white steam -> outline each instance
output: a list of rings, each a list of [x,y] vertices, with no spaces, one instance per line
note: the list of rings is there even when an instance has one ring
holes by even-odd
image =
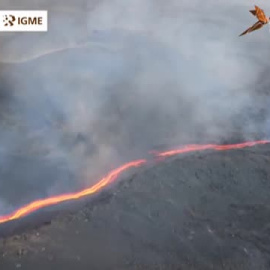
[[[33,199],[80,188],[90,184],[109,170],[125,161],[143,156],[149,149],[197,142],[221,142],[232,139],[249,140],[259,137],[264,138],[268,136],[269,111],[268,107],[269,99],[268,95],[269,43],[262,30],[243,38],[237,37],[244,27],[250,24],[249,5],[243,0],[237,6],[234,1],[182,1],[124,0],[82,1],[70,2],[42,1],[38,3],[25,0],[20,4],[23,9],[30,7],[49,10],[50,17],[49,32],[45,34],[36,33],[4,34],[0,36],[0,76],[1,82],[0,95],[0,144],[5,151],[0,152],[1,171],[0,186],[0,197],[5,204],[16,206]],[[13,1],[0,4],[7,9],[12,9]]]

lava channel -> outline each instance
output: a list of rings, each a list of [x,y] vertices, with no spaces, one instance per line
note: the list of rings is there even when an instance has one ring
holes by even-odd
[[[225,150],[238,149],[255,146],[255,145],[266,144],[270,143],[270,141],[266,140],[261,140],[259,141],[254,141],[241,143],[235,144],[220,145],[214,144],[207,144],[203,145],[195,144],[187,145],[178,149],[174,149],[169,151],[157,153],[155,155],[158,157],[168,157],[180,154],[197,151],[210,150],[223,151]]]
[[[118,168],[112,171],[98,182],[91,187],[75,193],[69,193],[51,197],[44,199],[34,201],[22,207],[8,215],[0,216],[0,224],[23,217],[39,209],[66,201],[72,200],[76,200],[86,196],[97,192],[117,179],[118,176],[123,172],[132,167],[137,167],[141,165],[147,161],[145,160],[137,160],[125,164]]]
[[[98,182],[91,187],[75,193],[69,193],[51,197],[34,201],[20,208],[8,215],[0,216],[0,224],[13,220],[21,218],[33,212],[45,207],[58,204],[62,202],[72,200],[76,200],[81,198],[95,193],[99,191],[117,179],[120,174],[125,171],[132,167],[138,167],[146,163],[146,160],[142,159],[143,160],[138,160],[127,163],[116,169],[112,171]],[[209,144],[201,145],[195,144],[191,145],[187,145],[181,148],[168,151],[164,152],[155,153],[155,157],[164,158],[180,154],[191,152],[207,150],[211,150],[223,151],[233,149],[239,149],[253,146],[257,145],[266,144],[270,143],[270,141],[264,140],[256,141],[247,142],[236,144],[229,144],[225,145]]]

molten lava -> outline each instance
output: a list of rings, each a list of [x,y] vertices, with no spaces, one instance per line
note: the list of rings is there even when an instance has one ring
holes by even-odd
[[[75,193],[69,193],[34,201],[5,216],[0,216],[0,224],[23,217],[39,209],[66,201],[79,199],[86,196],[97,192],[114,181],[121,173],[127,170],[132,167],[138,167],[147,162],[146,160],[142,159],[143,160],[138,160],[127,163],[116,169],[112,171],[106,176],[102,179],[96,184],[91,187]],[[237,149],[254,146],[254,145],[265,144],[270,143],[270,141],[264,140],[259,141],[247,142],[237,144],[221,145],[212,144],[200,145],[188,145],[181,148],[155,154],[157,157],[164,158],[179,154],[197,151],[208,150],[212,149],[213,150],[221,151],[233,149]]]
[[[57,204],[65,201],[78,199],[91,194],[95,193],[114,181],[121,173],[128,169],[132,167],[137,167],[146,162],[146,160],[139,160],[133,161],[125,164],[118,168],[112,171],[106,176],[102,179],[96,184],[91,187],[76,193],[63,194],[61,195],[48,198],[35,201],[24,206],[10,214],[4,216],[0,216],[0,224],[9,221],[17,219],[25,216],[37,210],[48,206]]]
[[[270,143],[270,141],[264,140],[259,141],[247,142],[237,144],[219,145],[214,144],[198,145],[197,144],[191,145],[187,145],[181,148],[168,151],[159,153],[156,154],[157,157],[167,157],[175,155],[180,154],[197,151],[208,150],[214,150],[221,151],[235,149],[239,149],[247,147],[249,147],[261,144],[265,144]]]

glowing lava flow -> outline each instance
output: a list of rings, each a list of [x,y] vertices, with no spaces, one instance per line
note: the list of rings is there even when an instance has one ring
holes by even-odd
[[[111,183],[123,172],[132,167],[138,167],[147,162],[147,161],[142,159],[142,160],[133,161],[125,164],[118,168],[110,172],[107,176],[102,179],[96,184],[91,187],[75,193],[70,193],[34,201],[22,207],[10,214],[4,216],[0,216],[0,224],[23,217],[39,209],[66,201],[78,199],[97,192],[107,185]],[[214,144],[198,145],[188,145],[181,148],[164,152],[156,153],[155,156],[162,158],[164,158],[179,154],[197,151],[208,150],[214,150],[221,151],[233,149],[237,149],[254,146],[255,145],[266,144],[270,143],[270,141],[264,140],[259,141],[247,142],[237,144],[219,145]]]
[[[125,164],[118,168],[110,172],[107,176],[102,179],[96,184],[89,188],[83,190],[76,193],[70,193],[39,200],[35,201],[24,206],[12,213],[8,215],[4,216],[0,216],[0,224],[23,217],[37,210],[48,206],[57,204],[65,201],[78,199],[91,194],[95,193],[114,181],[121,173],[132,167],[137,167],[141,165],[147,161],[145,160],[139,160],[133,161]]]
[[[236,144],[218,145],[214,144],[198,145],[199,144],[187,145],[181,148],[168,151],[164,152],[154,154],[158,157],[167,157],[190,152],[206,150],[214,150],[221,151],[233,149],[239,149],[253,146],[262,144],[266,144],[270,143],[270,141],[266,140],[263,140],[259,141],[247,142]]]

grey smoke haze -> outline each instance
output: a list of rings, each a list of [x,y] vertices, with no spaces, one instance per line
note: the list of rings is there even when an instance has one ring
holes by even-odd
[[[0,34],[0,119],[1,123],[0,138],[0,214],[11,208],[38,198],[74,190],[92,184],[107,171],[124,162],[141,157],[154,148],[191,143],[228,141],[232,139],[251,140],[258,137],[267,138],[269,130],[269,109],[268,80],[270,34],[267,28],[241,38],[237,36],[256,20],[248,11],[253,6],[245,1],[200,1],[116,0],[63,2],[47,1],[8,1],[0,3],[0,9],[49,9],[49,33]],[[270,13],[270,4],[260,0],[257,4]]]

